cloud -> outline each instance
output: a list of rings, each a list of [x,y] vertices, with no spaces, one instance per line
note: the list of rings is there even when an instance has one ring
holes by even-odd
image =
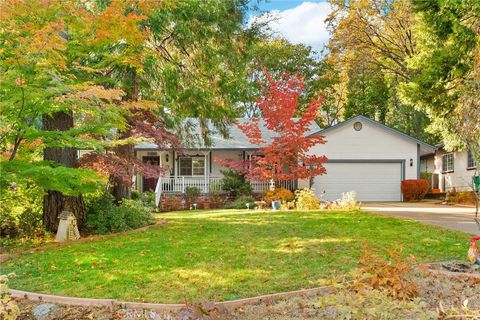
[[[312,46],[313,50],[320,51],[328,41],[330,35],[326,28],[325,20],[331,11],[331,5],[325,2],[316,3],[310,2],[303,2],[303,3],[291,9],[281,11],[277,10],[273,10],[269,12],[271,16],[277,18],[267,24],[277,36],[284,37],[292,43],[296,44],[300,43]],[[249,23],[266,21],[267,16],[254,16],[250,18]]]

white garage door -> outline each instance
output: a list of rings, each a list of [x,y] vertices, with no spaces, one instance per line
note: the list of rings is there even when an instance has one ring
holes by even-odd
[[[324,191],[323,200],[335,200],[341,198],[341,194],[352,190],[356,192],[357,196],[360,201],[401,201],[401,192],[400,188],[401,174],[402,167],[401,163],[326,163],[327,174],[315,177],[314,184],[315,192],[319,195]]]

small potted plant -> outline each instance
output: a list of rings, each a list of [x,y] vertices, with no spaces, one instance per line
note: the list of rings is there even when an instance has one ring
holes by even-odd
[[[272,209],[275,210],[280,210],[281,206],[281,200],[279,199],[277,200],[273,200],[272,203]]]

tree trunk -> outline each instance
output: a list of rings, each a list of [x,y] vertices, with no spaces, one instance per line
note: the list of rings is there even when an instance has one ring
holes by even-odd
[[[82,196],[66,196],[61,193],[57,191],[47,191],[47,193],[44,197],[43,208],[43,224],[47,230],[52,232],[56,232],[59,224],[58,215],[64,210],[72,212],[76,216],[77,220],[77,224],[80,229],[85,224],[86,218],[86,212],[84,202]]]
[[[124,182],[120,177],[114,176],[112,178],[113,184],[111,192],[115,199],[115,201],[118,205],[123,199],[127,199],[131,198],[131,185]],[[130,144],[119,146],[115,149],[118,156],[119,155],[124,159],[132,159],[134,156],[134,146]],[[133,175],[133,170],[130,168],[128,168],[130,178]],[[125,135],[124,138],[128,138]]]
[[[43,223],[45,228],[49,231],[56,232],[58,227],[58,215],[64,210],[69,210],[77,217],[77,223],[80,229],[84,225],[86,218],[85,208],[82,196],[66,196],[57,191],[47,190],[47,194],[44,196],[43,207]],[[58,163],[68,167],[75,167],[77,158],[77,152],[75,148],[68,148],[46,147],[44,150],[44,159]],[[73,128],[73,114],[70,112],[59,112],[43,118],[43,128],[47,131],[65,131]]]
[[[115,199],[115,201],[118,205],[123,199],[127,199],[131,198],[131,182],[127,183],[117,176],[114,176],[110,178],[113,182],[112,190],[111,192]],[[130,75],[131,79],[130,86],[131,84],[130,90],[127,90],[126,100],[138,101],[139,97],[140,83],[140,79],[136,71],[137,70],[132,69]],[[135,158],[134,149],[134,145],[129,144],[127,145],[122,145],[117,147],[115,151],[117,155],[124,159],[130,160]],[[128,129],[121,138],[127,138],[131,136],[131,134]],[[133,169],[128,167],[129,177],[133,177]]]

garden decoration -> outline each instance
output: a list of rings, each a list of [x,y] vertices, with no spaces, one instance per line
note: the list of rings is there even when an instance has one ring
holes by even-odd
[[[273,200],[272,202],[272,206],[273,210],[280,210],[281,206],[281,200]]]
[[[80,237],[79,231],[77,225],[77,220],[75,216],[72,212],[67,211],[63,211],[58,217],[60,220],[56,236],[56,242],[63,242],[73,240],[78,240]]]
[[[467,257],[468,259],[471,263],[480,265],[480,253],[478,249],[477,244],[476,242],[480,240],[480,236],[475,236],[471,238],[470,247],[468,251]]]
[[[475,192],[478,192],[480,188],[480,176],[477,175],[473,177],[474,188]]]

